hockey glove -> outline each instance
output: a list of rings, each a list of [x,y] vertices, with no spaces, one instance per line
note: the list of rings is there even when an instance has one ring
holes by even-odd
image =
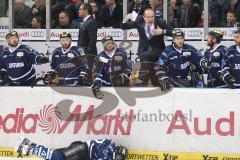
[[[226,84],[227,84],[229,88],[234,89],[235,87],[235,83],[236,79],[232,76],[229,74],[227,74],[223,79]]]
[[[163,77],[158,80],[161,90],[164,92],[170,91],[173,87],[173,86],[169,80],[168,77]]]
[[[126,148],[123,146],[116,146],[115,150],[113,154],[113,160],[126,160],[128,152],[127,148]]]
[[[212,64],[208,59],[204,58],[203,57],[200,63],[201,67],[205,70],[209,70],[212,66]]]
[[[101,85],[98,83],[96,82],[95,81],[91,87],[93,93],[95,97],[95,98],[99,99],[103,99],[104,95],[101,91],[101,89],[100,91]]]
[[[0,86],[1,86],[5,85],[8,81],[8,79],[7,72],[2,70],[0,72]]]

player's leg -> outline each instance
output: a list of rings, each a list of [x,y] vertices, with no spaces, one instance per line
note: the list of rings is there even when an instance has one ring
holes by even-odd
[[[76,160],[80,159],[83,160],[87,160],[88,154],[88,147],[86,143],[79,141],[73,142],[69,147],[53,150],[50,148],[46,147],[42,145],[39,145],[30,141],[29,139],[25,138],[24,139],[23,138],[17,147],[16,146],[16,151],[21,155],[34,155],[43,158],[47,160]]]
[[[65,160],[65,158],[62,152],[58,150],[53,150],[50,148],[46,147],[42,145],[39,145],[33,142],[32,142],[27,138],[22,138],[20,142],[16,147],[15,150],[19,153],[19,157],[24,156],[35,155],[35,156],[43,158],[47,160]]]

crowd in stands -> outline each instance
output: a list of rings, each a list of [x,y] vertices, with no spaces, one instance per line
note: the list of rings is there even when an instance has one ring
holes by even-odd
[[[188,27],[203,27],[204,23],[204,0],[169,0],[168,7],[168,16],[167,22],[173,27],[179,27],[183,28]],[[26,0],[13,0],[14,20],[14,28],[45,28],[46,14],[46,0],[38,0],[32,1],[33,5],[29,6],[26,2]],[[209,5],[209,27],[240,27],[240,0],[209,0],[208,7]],[[78,28],[81,26],[82,20],[79,16],[79,8],[83,1],[84,0],[51,0],[51,28],[65,29]],[[97,22],[98,28],[110,27],[115,28],[119,28],[123,18],[123,0],[89,0],[93,10],[93,16]],[[156,18],[163,19],[163,0],[128,0],[128,13],[136,12],[138,14],[142,15],[144,9],[150,7],[154,9]],[[4,0],[0,0],[0,17],[7,16],[7,9],[8,1]]]

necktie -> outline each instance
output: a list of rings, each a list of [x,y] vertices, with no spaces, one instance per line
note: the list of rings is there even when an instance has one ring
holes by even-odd
[[[113,12],[113,7],[110,7],[110,16],[112,16]]]
[[[151,31],[150,27],[152,26],[147,26],[147,32],[149,37],[147,38],[150,39],[153,37],[153,36],[151,32]]]

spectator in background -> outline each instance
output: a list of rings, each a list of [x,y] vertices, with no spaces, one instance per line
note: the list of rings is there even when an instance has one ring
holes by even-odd
[[[32,18],[31,25],[33,29],[42,29],[43,27],[43,21],[42,17],[38,16],[36,16]]]
[[[46,1],[44,0],[36,0],[35,3],[32,8],[32,17],[36,17],[37,16],[42,18],[42,23],[41,21],[42,25],[46,26],[45,25],[46,17]]]
[[[105,5],[105,0],[96,0],[97,6],[101,8]]]
[[[226,27],[240,27],[240,24],[237,20],[237,16],[235,11],[231,10],[230,9],[227,13],[227,23],[223,26]]]
[[[171,0],[169,1],[168,14],[168,24],[174,27],[174,28],[178,28],[181,27],[180,16],[179,11],[178,13],[179,6],[177,4],[177,0]]]
[[[27,28],[31,26],[31,24],[30,26],[32,16],[31,12],[31,8],[29,6],[25,5],[25,4],[24,0],[15,0],[14,3],[14,25],[13,23],[14,28]]]
[[[122,6],[119,5],[116,1],[117,0],[106,0],[106,5],[103,7],[102,12],[103,23],[103,27],[108,27],[119,28],[122,21],[123,15],[123,10]]]
[[[89,0],[89,4],[91,5],[93,14],[92,15],[95,20],[96,20],[97,26],[99,28],[103,27],[102,26],[102,21],[101,8],[98,8],[97,4],[95,0]]]
[[[175,5],[177,5],[177,1],[175,0],[169,0],[168,13],[168,21],[173,21],[174,17],[174,11],[175,11],[177,6]]]
[[[196,27],[200,19],[201,15],[201,13],[199,5],[196,3],[192,3],[192,1],[190,0],[182,0],[181,13],[181,17],[182,27]]]
[[[211,14],[212,18],[212,23],[219,27],[223,25],[224,24],[226,24],[226,17],[228,9],[229,3],[229,1],[227,0],[209,0],[209,13]]]
[[[218,25],[214,23],[213,22],[212,17],[209,11],[208,21],[209,27],[215,27]],[[204,11],[202,11],[201,19],[200,20],[197,25],[197,27],[203,27],[204,25]]]
[[[60,12],[65,10],[65,6],[68,4],[68,0],[54,0],[50,1],[52,2],[52,26],[55,27],[59,25],[58,22],[58,17]]]
[[[195,3],[197,3],[199,5],[200,9],[200,10],[204,10],[203,9],[204,0],[192,0],[193,5]]]
[[[72,24],[72,20],[70,14],[66,11],[61,11],[59,14],[59,25],[55,28],[60,29],[73,29],[74,27]]]
[[[145,4],[143,0],[134,0],[132,4],[130,5],[128,9],[128,13],[132,13],[134,10],[137,14],[142,15],[143,15],[144,9],[147,8],[148,4],[146,2]]]
[[[4,0],[0,0],[0,17],[5,17],[6,15],[7,7],[8,1]]]
[[[155,13],[155,17],[156,19],[161,20],[163,19],[163,0],[151,0],[150,2],[151,6]]]
[[[217,0],[210,0],[209,3],[209,14],[213,15],[212,16],[213,23],[218,24],[219,27],[222,23],[221,19],[224,19],[222,18],[221,18],[223,14],[221,11],[221,7]]]
[[[230,0],[229,3],[229,8],[227,9],[234,10],[235,11],[237,19],[237,21],[240,21],[240,0]]]
[[[68,4],[65,6],[65,10],[68,11],[68,14],[69,12],[73,20],[74,19],[78,19],[79,18],[78,14],[78,10],[80,6],[83,2],[83,0],[69,0]]]

